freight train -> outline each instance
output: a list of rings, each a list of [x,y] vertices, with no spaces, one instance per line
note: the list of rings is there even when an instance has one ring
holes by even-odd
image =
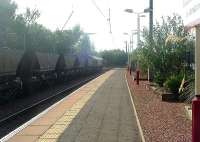
[[[5,48],[0,48],[0,99],[2,96],[6,96],[5,98],[9,97],[10,95],[15,96],[14,94],[22,90],[23,94],[30,93],[34,85],[35,84],[39,85],[47,83],[65,80],[69,78],[77,77],[77,76],[89,74],[97,72],[101,70],[103,63],[102,58],[97,57],[85,54],[68,54],[70,55],[65,54],[47,53],[37,52],[33,50],[28,50],[24,51],[20,50]]]

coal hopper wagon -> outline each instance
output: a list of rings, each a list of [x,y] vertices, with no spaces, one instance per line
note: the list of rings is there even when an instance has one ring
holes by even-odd
[[[35,85],[39,86],[51,84],[73,78],[78,76],[91,74],[98,72],[102,69],[103,63],[102,58],[97,57],[89,55],[78,53],[80,54],[65,54],[47,53],[37,52],[33,50],[25,50],[27,51],[5,48],[0,48],[0,99],[6,99],[15,96],[15,94],[21,92],[25,95],[31,93]]]

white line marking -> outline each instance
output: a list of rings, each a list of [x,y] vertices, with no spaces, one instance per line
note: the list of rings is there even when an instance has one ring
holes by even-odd
[[[4,142],[7,141],[22,130],[31,124],[31,123],[40,118],[50,110],[55,107],[60,103],[67,99],[69,99],[67,98],[74,94],[78,91],[83,88],[90,83],[104,75],[106,73],[110,71],[111,70],[107,71],[101,75],[85,84],[85,85],[82,86],[78,89],[73,92],[67,96],[65,97],[61,100],[51,106],[43,111],[39,114],[34,117],[22,125],[11,132],[5,136],[0,139],[0,142]]]
[[[133,101],[131,93],[127,80],[126,73],[125,76],[126,82],[128,89],[130,98],[132,103],[133,109],[136,119],[136,120],[140,134],[142,141],[143,142],[145,142],[144,134],[143,133],[140,123],[137,113],[135,105]]]

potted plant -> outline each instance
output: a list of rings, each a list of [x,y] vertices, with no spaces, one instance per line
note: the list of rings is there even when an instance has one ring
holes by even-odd
[[[162,100],[165,101],[177,101],[179,96],[179,91],[178,93],[179,89],[179,88],[181,84],[181,80],[182,82],[183,76],[181,75],[173,75],[168,78],[167,79],[164,84],[165,89],[166,87],[167,92],[162,94]]]

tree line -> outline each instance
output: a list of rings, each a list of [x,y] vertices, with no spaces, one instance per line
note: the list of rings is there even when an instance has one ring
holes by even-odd
[[[16,13],[17,8],[17,4],[11,0],[0,0],[0,48],[6,48],[26,50],[27,49],[33,49],[37,51],[43,52],[60,53],[73,53],[77,52],[92,53],[94,52],[94,46],[90,40],[89,36],[81,29],[79,25],[74,26],[72,29],[62,31],[58,29],[56,31],[52,31],[48,29],[42,25],[36,22],[40,16],[40,12],[36,9],[31,9],[27,8],[25,13],[19,14]]]
[[[120,50],[103,51],[99,53],[95,52],[94,46],[89,37],[88,34],[83,31],[79,25],[74,26],[72,29],[66,30],[61,30],[57,29],[56,31],[52,31],[48,29],[42,25],[37,23],[37,19],[41,16],[39,10],[27,8],[25,13],[18,14],[16,13],[17,9],[17,4],[11,0],[0,0],[0,48],[20,49],[21,50],[33,49],[37,51],[43,52],[58,53],[64,53],[68,54],[79,53],[79,52],[87,54],[92,54],[103,57],[106,65],[115,66],[121,66],[126,64],[127,60],[127,56],[125,52]]]
[[[127,56],[126,52],[122,51],[124,50],[115,49],[113,50],[105,50],[101,52],[100,53],[101,56],[104,60],[104,65],[107,66],[119,66],[117,67],[125,66],[127,62]]]

